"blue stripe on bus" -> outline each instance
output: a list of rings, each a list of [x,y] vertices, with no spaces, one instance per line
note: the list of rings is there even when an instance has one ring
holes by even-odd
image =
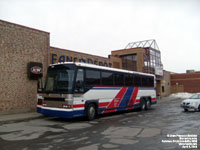
[[[140,103],[136,103],[138,104],[134,104],[134,109],[139,108],[140,107]]]
[[[45,109],[39,108],[38,108],[37,112],[38,110],[38,112],[48,116],[50,116],[64,118],[70,118],[84,116],[84,110],[80,110],[66,111],[52,110]]]
[[[134,90],[134,88],[132,87],[128,87],[126,92],[121,102],[120,101],[119,107],[127,106],[132,94]],[[125,108],[118,108],[117,111],[125,110]]]
[[[40,113],[41,113],[41,110],[43,110],[39,107],[37,107],[37,112]]]
[[[123,107],[121,108],[117,108],[119,109],[114,108],[112,109],[116,109],[116,112],[121,111],[126,111],[127,109],[127,107]],[[135,105],[131,106],[132,108],[130,109],[135,109],[140,108],[140,103],[136,103],[138,104],[133,104]],[[98,114],[103,114],[103,113],[106,109],[106,107],[102,107],[104,108],[99,108]],[[129,106],[129,108],[130,108],[130,107]]]

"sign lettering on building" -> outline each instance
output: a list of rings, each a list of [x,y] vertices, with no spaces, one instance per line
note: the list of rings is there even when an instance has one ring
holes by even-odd
[[[155,74],[158,75],[163,76],[163,67],[155,67]]]
[[[49,63],[53,64],[59,62],[81,62],[85,63],[98,65],[101,66],[112,67],[112,63],[109,62],[105,60],[101,60],[96,58],[88,58],[72,56],[60,55],[59,57],[57,54],[53,53],[51,55],[51,62]]]

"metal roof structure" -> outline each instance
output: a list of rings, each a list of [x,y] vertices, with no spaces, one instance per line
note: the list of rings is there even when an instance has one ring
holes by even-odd
[[[127,49],[141,47],[145,47],[143,48],[148,47],[155,49],[155,50],[159,50],[159,48],[155,40],[156,39],[150,39],[152,40],[147,40],[135,42],[128,43],[128,45],[124,48]]]

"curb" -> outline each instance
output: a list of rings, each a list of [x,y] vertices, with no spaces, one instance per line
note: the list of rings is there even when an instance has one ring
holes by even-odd
[[[6,123],[16,121],[23,121],[33,119],[43,118],[45,116],[36,112],[30,112],[28,113],[23,113],[15,114],[7,115],[9,114],[5,115],[1,115],[0,118],[0,123],[3,124],[1,123]]]

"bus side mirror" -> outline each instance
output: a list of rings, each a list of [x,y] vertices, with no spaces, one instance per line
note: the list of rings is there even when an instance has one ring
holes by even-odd
[[[42,78],[39,78],[37,84],[37,92],[43,92],[44,91]]]

